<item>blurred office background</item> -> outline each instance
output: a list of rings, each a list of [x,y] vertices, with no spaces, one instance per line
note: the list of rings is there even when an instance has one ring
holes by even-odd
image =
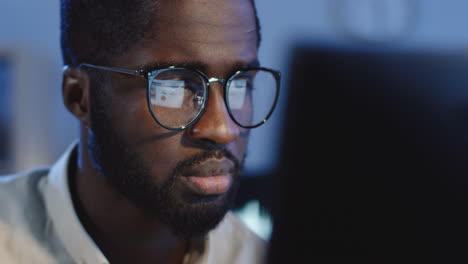
[[[281,100],[278,108],[272,119],[265,125],[253,131],[246,167],[246,175],[268,176],[276,166],[278,155],[278,143],[281,139],[280,130],[288,80],[288,66],[291,47],[298,41],[314,41],[334,43],[352,43],[368,45],[398,45],[425,49],[462,50],[468,45],[468,15],[468,2],[464,0],[295,0],[288,1],[271,0],[256,0],[258,12],[262,27],[262,45],[260,51],[260,61],[265,66],[278,69],[283,72],[283,87]],[[59,40],[59,1],[0,0],[0,172],[5,173],[15,172],[53,163],[70,143],[78,137],[78,122],[65,110],[61,100],[61,76],[62,64]],[[258,204],[250,204],[251,210],[258,210]],[[257,188],[262,188],[262,180],[253,185]],[[269,230],[260,231],[267,237]],[[252,225],[260,223],[254,219]]]

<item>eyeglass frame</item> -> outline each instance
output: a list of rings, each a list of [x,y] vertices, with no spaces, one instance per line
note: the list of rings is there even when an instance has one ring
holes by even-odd
[[[223,85],[223,91],[224,101],[226,105],[226,108],[231,119],[233,121],[239,126],[243,128],[250,129],[258,127],[266,122],[271,116],[278,102],[280,90],[281,74],[280,72],[269,68],[261,67],[250,67],[240,70],[238,70],[226,79],[214,78],[215,77],[210,78],[200,70],[183,67],[171,66],[159,69],[149,70],[134,70],[96,65],[87,63],[79,63],[76,68],[87,67],[92,68],[130,75],[144,77],[147,82],[147,91],[146,93],[147,105],[154,120],[161,126],[169,130],[176,131],[184,130],[197,122],[206,109],[206,105],[209,99],[210,87],[211,83],[218,82]],[[160,121],[156,116],[151,106],[152,104],[150,100],[150,77],[155,76],[160,73],[171,69],[180,70],[187,70],[195,73],[202,77],[205,86],[206,94],[201,110],[197,114],[188,124],[176,128],[167,126]],[[231,108],[227,99],[228,95],[227,81],[234,78],[241,73],[253,70],[261,70],[269,72],[274,76],[276,83],[276,93],[274,101],[269,112],[264,119],[255,125],[249,126],[244,126],[238,122],[231,111]]]

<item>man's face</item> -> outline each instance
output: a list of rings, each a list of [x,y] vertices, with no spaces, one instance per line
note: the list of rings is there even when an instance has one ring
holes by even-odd
[[[238,172],[245,156],[248,131],[239,127],[230,119],[223,97],[223,87],[218,83],[211,83],[209,99],[204,113],[194,125],[184,131],[176,132],[168,130],[158,125],[151,116],[146,100],[146,79],[111,73],[105,86],[91,88],[91,127],[89,138],[90,153],[96,166],[118,191],[146,213],[155,216],[180,236],[189,237],[202,234],[213,228],[223,217],[233,199],[238,181]],[[241,67],[257,63],[257,34],[254,14],[250,0],[216,0],[199,1],[195,0],[181,1],[168,0],[161,2],[153,30],[155,38],[137,43],[127,54],[114,60],[111,66],[132,69],[138,69],[155,64],[194,67],[203,72],[209,77],[226,78]]]

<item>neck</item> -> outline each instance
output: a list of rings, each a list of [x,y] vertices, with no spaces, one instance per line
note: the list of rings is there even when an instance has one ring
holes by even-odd
[[[75,207],[81,222],[86,230],[111,263],[181,263],[188,246],[188,242],[175,236],[167,226],[159,222],[156,218],[145,213],[115,190],[107,180],[93,167],[86,147],[87,141],[81,139],[76,160],[72,161],[69,169],[70,187]]]

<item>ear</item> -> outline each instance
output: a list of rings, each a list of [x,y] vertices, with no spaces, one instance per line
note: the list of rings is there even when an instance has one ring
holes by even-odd
[[[89,102],[89,76],[83,71],[76,68],[65,66],[63,70],[62,91],[62,95],[64,104],[68,111],[80,120],[81,124],[86,127],[89,127],[90,123],[89,110],[90,105]]]

